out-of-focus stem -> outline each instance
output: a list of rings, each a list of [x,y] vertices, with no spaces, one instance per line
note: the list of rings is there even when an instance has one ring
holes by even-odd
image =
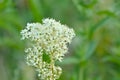
[[[84,68],[82,67],[80,67],[79,72],[79,79],[77,80],[84,80]]]

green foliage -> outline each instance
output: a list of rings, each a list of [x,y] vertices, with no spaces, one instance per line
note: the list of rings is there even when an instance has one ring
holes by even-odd
[[[25,40],[24,42],[20,40],[20,30],[24,28],[25,27],[27,22],[41,22],[41,19],[47,17],[51,18],[55,18],[56,20],[60,20],[62,24],[63,23],[66,24],[74,29],[76,33],[76,36],[73,41],[69,46],[69,53],[64,57],[63,62],[60,63],[56,62],[56,64],[58,64],[63,67],[63,72],[59,80],[120,80],[120,36],[119,38],[120,30],[120,26],[119,22],[120,18],[119,16],[120,12],[120,1],[118,0],[1,0],[0,3],[0,80],[38,80],[38,78],[33,70],[25,64],[25,57],[24,48],[26,44],[27,46],[27,42]],[[44,56],[44,60],[49,61],[49,56],[45,55]]]

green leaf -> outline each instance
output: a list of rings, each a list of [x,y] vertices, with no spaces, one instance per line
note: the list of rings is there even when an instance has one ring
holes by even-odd
[[[40,4],[41,5],[39,0],[28,0],[29,5],[30,9],[31,10],[33,15],[34,15],[35,20],[41,22],[42,17],[42,13],[41,10],[42,12],[41,8]]]
[[[17,49],[17,50],[22,48],[20,47],[24,44],[18,40],[12,38],[6,37],[0,37],[0,47],[8,47],[12,49]]]
[[[4,10],[8,1],[9,0],[4,0],[0,1],[0,11]]]
[[[104,62],[111,62],[116,64],[120,66],[120,57],[116,56],[112,56],[114,55],[110,56],[107,56],[102,59]]]
[[[104,24],[105,25],[107,21],[108,21],[110,17],[106,17],[104,18],[96,24],[92,26],[91,27],[88,37],[91,39],[96,30],[101,28],[101,26],[102,28]]]
[[[78,58],[74,57],[67,57],[69,58],[64,58],[62,62],[59,63],[63,65],[74,64],[78,64],[80,62]]]
[[[113,17],[117,17],[116,16],[115,12],[114,12],[107,10],[103,10],[96,13],[100,15],[105,15]]]
[[[42,56],[43,60],[44,61],[48,63],[50,63],[51,62],[50,57],[49,55],[44,52],[46,51],[44,51]]]
[[[85,53],[85,54],[81,60],[81,62],[87,61],[94,53],[96,49],[99,42],[100,41],[91,41],[88,45],[87,49]]]
[[[92,57],[92,55],[95,51],[97,47],[98,43],[98,41],[91,41],[88,46],[87,53],[86,51],[87,56],[86,54],[86,59],[90,57],[91,55]]]
[[[6,25],[6,22],[0,20],[0,29],[3,31],[7,31],[5,32],[10,34],[8,35],[14,36],[16,38],[20,37],[18,36],[19,34],[17,30],[18,29],[14,29],[16,28],[11,25],[12,24],[7,23]]]
[[[80,1],[80,5],[81,5],[86,8],[93,8],[97,2],[97,0],[92,0],[91,2],[91,0],[86,2],[83,0],[84,1]]]

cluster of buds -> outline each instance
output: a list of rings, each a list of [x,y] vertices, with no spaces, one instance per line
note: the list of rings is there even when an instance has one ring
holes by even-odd
[[[62,61],[63,57],[68,50],[67,45],[67,44],[71,43],[72,39],[75,35],[74,31],[66,26],[67,25],[62,25],[61,23],[56,21],[53,19],[43,19],[42,21],[42,25],[41,23],[28,23],[25,29],[21,31],[22,39],[22,40],[27,39],[30,41],[31,46],[26,49],[25,48],[26,56],[26,61],[29,66],[31,66],[35,67],[35,68],[38,73],[38,77],[39,75],[42,80],[55,80],[59,78],[61,73],[62,73],[62,69],[60,67],[56,66],[55,65],[55,61]],[[49,60],[46,60],[47,59]]]

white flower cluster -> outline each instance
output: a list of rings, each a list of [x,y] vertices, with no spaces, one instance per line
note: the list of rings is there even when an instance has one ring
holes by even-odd
[[[62,71],[60,67],[56,67],[55,65],[55,61],[57,60],[61,61],[65,53],[68,51],[67,44],[71,42],[72,39],[75,35],[74,31],[66,26],[61,24],[58,22],[57,22],[53,19],[43,19],[43,24],[37,23],[28,23],[25,29],[21,31],[22,39],[27,39],[31,41],[32,42],[32,46],[31,47],[26,49],[25,51],[27,54],[27,58],[26,56],[27,62],[27,64],[31,66],[35,67],[38,72],[40,77],[42,78],[40,79],[47,80],[53,80],[58,79]],[[44,58],[43,56],[44,54],[49,55],[47,56],[51,59],[49,60],[51,61],[47,62],[42,58]]]

